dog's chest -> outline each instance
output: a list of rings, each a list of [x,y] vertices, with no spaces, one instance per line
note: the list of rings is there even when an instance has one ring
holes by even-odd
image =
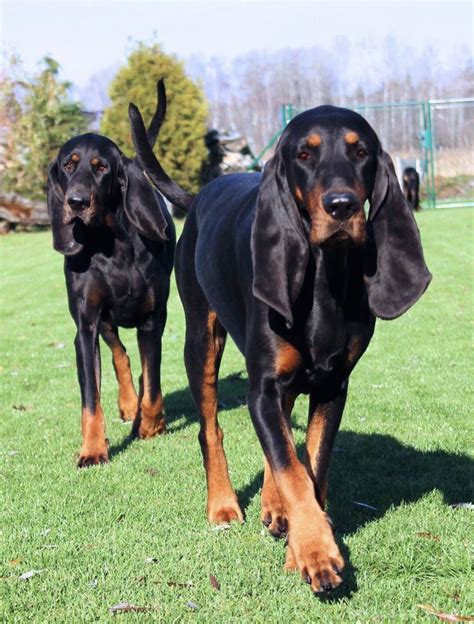
[[[155,308],[155,290],[153,286],[154,282],[147,275],[147,267],[139,265],[130,258],[124,258],[120,255],[105,262],[99,263],[95,270],[99,273],[98,278],[102,282],[104,290],[104,309],[115,323],[122,326],[133,326]]]

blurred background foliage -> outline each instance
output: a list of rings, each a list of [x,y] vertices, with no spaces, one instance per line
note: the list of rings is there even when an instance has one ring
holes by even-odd
[[[203,90],[187,76],[181,63],[171,56],[163,53],[160,47],[156,44],[149,46],[140,43],[130,55],[126,64],[118,71],[109,88],[111,103],[105,110],[100,125],[100,131],[114,141],[129,156],[133,156],[134,150],[130,134],[128,115],[128,105],[131,101],[139,107],[146,124],[150,121],[156,107],[156,84],[158,79],[164,78],[166,88],[168,105],[165,121],[156,144],[155,152],[167,173],[188,191],[197,192],[199,185],[199,172],[207,152],[204,142],[207,126],[207,106]]]
[[[207,154],[204,139],[207,129],[208,108],[203,90],[187,76],[182,64],[172,56],[164,54],[156,43],[149,46],[139,43],[129,56],[125,65],[118,70],[109,87],[110,103],[103,112],[99,130],[114,141],[127,155],[132,156],[134,152],[130,134],[128,115],[128,103],[133,102],[139,106],[146,123],[150,121],[156,106],[156,83],[159,78],[165,78],[168,104],[167,114],[155,150],[166,171],[180,184],[191,192],[198,192],[201,167]],[[6,65],[0,84],[2,112],[1,125],[7,130],[3,158],[3,191],[15,193],[29,199],[44,199],[47,169],[62,144],[73,136],[88,131],[92,117],[80,102],[72,101],[70,94],[70,83],[59,80],[59,65],[52,57],[45,57],[41,62],[39,72],[31,77],[25,77],[18,57],[12,57]]]
[[[68,91],[70,84],[58,78],[59,65],[53,58],[45,57],[41,62],[40,71],[29,80],[22,76],[19,60],[14,57],[10,60],[9,72],[1,79],[1,96],[2,114],[8,130],[4,159],[3,186],[5,191],[19,194],[31,199],[44,199],[47,170],[49,164],[62,144],[69,138],[86,130],[88,124],[79,103],[70,101]]]

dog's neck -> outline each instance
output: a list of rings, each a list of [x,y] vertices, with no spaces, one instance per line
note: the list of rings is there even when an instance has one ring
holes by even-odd
[[[345,242],[337,245],[325,247],[317,247],[312,246],[312,253],[315,263],[315,278],[318,284],[325,284],[328,290],[327,294],[331,297],[338,306],[344,306],[347,294],[347,287],[349,280],[350,271],[349,262],[349,246]],[[319,298],[320,294],[315,292],[314,296]]]
[[[346,346],[348,335],[348,320],[351,316],[354,303],[352,297],[357,289],[356,284],[360,253],[356,250],[343,243],[337,246],[312,248],[311,257],[308,267],[302,292],[308,293],[299,310],[301,327],[304,327],[304,342],[313,362],[330,361],[335,353],[342,353]]]

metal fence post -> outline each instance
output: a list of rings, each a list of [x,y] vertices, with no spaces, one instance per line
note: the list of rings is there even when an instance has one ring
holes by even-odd
[[[428,208],[435,208],[436,204],[436,199],[434,173],[433,150],[432,129],[432,125],[429,101],[422,100],[423,122],[422,143],[425,157],[426,167],[426,188]]]

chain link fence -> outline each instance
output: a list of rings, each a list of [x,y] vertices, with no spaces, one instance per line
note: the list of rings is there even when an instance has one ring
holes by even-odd
[[[458,98],[454,99],[393,102],[374,104],[356,104],[348,107],[358,112],[367,119],[377,133],[385,150],[389,153],[394,161],[400,182],[405,168],[409,166],[415,168],[420,175],[422,207],[427,208],[458,206],[474,206],[474,98]],[[287,123],[295,116],[304,110],[288,104],[282,107],[282,126],[256,160],[258,163],[274,145]]]

